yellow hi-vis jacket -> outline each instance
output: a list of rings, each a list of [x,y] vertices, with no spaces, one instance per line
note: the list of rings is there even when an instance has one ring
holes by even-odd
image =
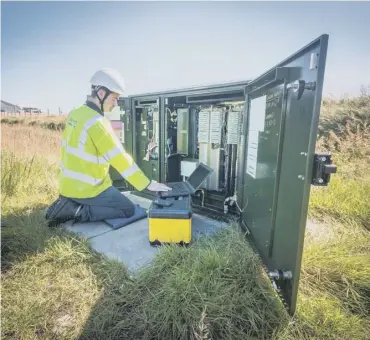
[[[98,107],[94,108],[95,104],[88,103],[72,111],[68,116],[62,138],[61,161],[60,190],[60,194],[67,197],[76,198],[88,198],[95,197],[113,184],[109,174],[109,165],[113,166],[122,176],[125,180],[133,186],[139,191],[145,189],[150,183],[150,181],[139,168],[130,155],[126,153],[121,143],[112,128],[110,121],[100,113]]]

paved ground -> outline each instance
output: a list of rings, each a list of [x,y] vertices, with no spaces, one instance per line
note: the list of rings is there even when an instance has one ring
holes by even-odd
[[[148,235],[148,219],[143,219],[117,230],[113,229],[103,222],[81,223],[72,224],[66,222],[65,227],[69,230],[76,233],[81,236],[87,238],[94,249],[106,255],[107,257],[119,260],[126,265],[130,270],[134,271],[146,264],[150,263],[157,251],[160,251],[160,248],[153,247],[149,244]],[[209,235],[218,229],[228,226],[224,223],[210,219],[193,213],[192,224],[192,238],[196,239],[204,235]],[[127,196],[134,202],[145,208],[149,208],[151,201],[147,199],[133,195],[129,193],[123,193]]]

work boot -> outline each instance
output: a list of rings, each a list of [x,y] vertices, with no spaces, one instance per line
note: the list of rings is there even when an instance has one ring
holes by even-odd
[[[56,226],[60,224],[66,222],[70,220],[78,221],[80,217],[80,210],[82,206],[74,201],[67,198],[60,196],[47,210],[45,216],[46,219],[49,220],[48,225],[50,227]]]

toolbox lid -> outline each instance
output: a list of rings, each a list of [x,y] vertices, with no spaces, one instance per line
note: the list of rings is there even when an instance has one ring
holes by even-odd
[[[172,205],[168,207],[157,206],[156,204],[152,203],[149,209],[149,213],[148,214],[149,218],[154,218],[177,219],[190,219],[192,215],[191,207],[190,202],[190,197],[181,197],[178,199],[172,198],[168,198],[165,200],[171,201]]]

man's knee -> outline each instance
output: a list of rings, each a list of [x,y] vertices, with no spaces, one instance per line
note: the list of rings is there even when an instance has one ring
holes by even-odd
[[[127,199],[127,201],[125,201],[122,208],[125,214],[125,217],[132,217],[134,215],[135,211],[135,207],[134,203]]]

